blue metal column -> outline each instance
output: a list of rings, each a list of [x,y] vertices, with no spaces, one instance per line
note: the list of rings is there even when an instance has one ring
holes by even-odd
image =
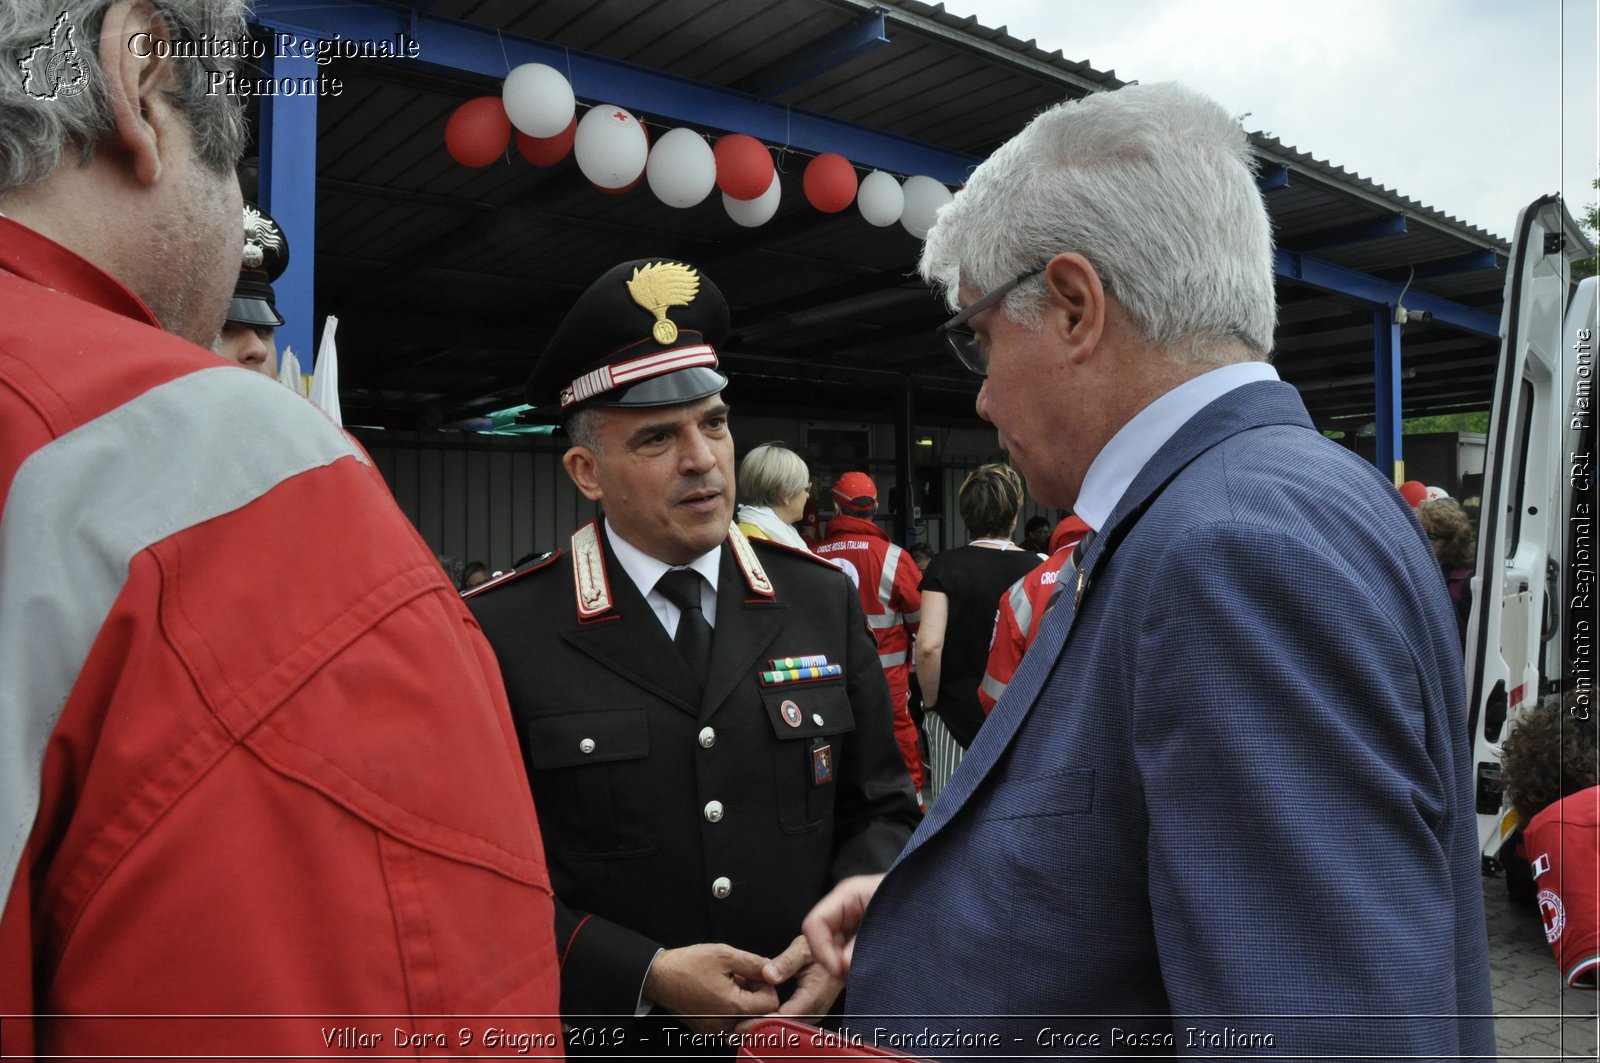
[[[277,349],[293,348],[303,372],[313,371],[315,323],[313,317],[315,242],[315,184],[317,149],[317,97],[314,91],[303,95],[262,97],[260,101],[260,203],[273,216],[285,233],[291,249],[288,269],[274,284],[277,308],[286,322],[277,332]],[[295,54],[278,57],[276,47],[263,62],[263,75],[283,84],[285,79],[310,79],[313,85],[319,73],[315,58]]]
[[[1379,304],[1373,307],[1374,328],[1376,435],[1375,465],[1381,473],[1391,474],[1396,487],[1405,481],[1402,437],[1401,374],[1401,327],[1395,320],[1395,305]]]

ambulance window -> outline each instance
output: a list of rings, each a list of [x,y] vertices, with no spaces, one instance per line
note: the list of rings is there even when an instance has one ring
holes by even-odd
[[[1515,462],[1515,471],[1504,496],[1506,500],[1508,529],[1506,537],[1506,560],[1515,555],[1520,539],[1520,530],[1526,496],[1525,485],[1528,457],[1528,438],[1534,410],[1534,389],[1531,381],[1523,379],[1519,406],[1519,417],[1515,426],[1512,455]]]

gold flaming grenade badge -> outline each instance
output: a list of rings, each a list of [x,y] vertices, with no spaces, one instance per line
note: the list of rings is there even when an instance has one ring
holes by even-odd
[[[697,296],[700,278],[694,269],[682,263],[665,262],[652,264],[636,268],[626,284],[630,295],[636,303],[652,313],[656,319],[651,332],[657,342],[666,345],[676,341],[679,331],[675,323],[666,317],[668,307],[688,307]]]

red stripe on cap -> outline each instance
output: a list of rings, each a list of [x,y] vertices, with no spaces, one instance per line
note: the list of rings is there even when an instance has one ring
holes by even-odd
[[[574,380],[564,394],[571,395],[560,404],[563,409],[601,394],[623,384],[634,383],[681,370],[701,366],[715,366],[719,363],[715,350],[709,345],[700,344],[652,354],[613,365],[601,367]]]

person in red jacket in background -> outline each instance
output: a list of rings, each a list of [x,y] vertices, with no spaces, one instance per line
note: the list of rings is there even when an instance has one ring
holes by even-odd
[[[1505,791],[1524,828],[1519,840],[1521,853],[1530,866],[1546,937],[1568,988],[1595,991],[1600,973],[1600,784],[1600,732],[1591,685],[1579,682],[1569,687],[1561,699],[1549,698],[1517,721],[1504,741],[1501,754]]]
[[[920,572],[909,553],[890,541],[889,535],[872,520],[879,504],[876,483],[864,472],[850,471],[837,478],[832,494],[839,513],[827,523],[827,538],[814,549],[817,555],[841,567],[856,585],[867,620],[877,640],[879,656],[894,704],[896,738],[920,800],[924,779],[917,730],[909,711],[910,648],[920,620]]]
[[[354,1050],[479,1054],[490,1028],[545,1057],[561,1055],[554,904],[535,814],[496,662],[480,630],[364,451],[315,408],[277,383],[212,354],[240,271],[243,208],[234,171],[246,133],[239,97],[210,90],[236,66],[228,56],[188,55],[177,45],[244,38],[245,0],[7,0],[0,21],[0,360],[0,1043],[7,1058],[305,1058]]]
[[[1063,569],[1070,565],[1075,547],[1088,531],[1088,526],[1076,516],[1069,515],[1057,524],[1050,539],[1050,555],[1046,560],[1009,587],[999,600],[995,629],[985,673],[978,692],[979,701],[985,714],[990,713],[1014,674],[1028,646],[1033,642]]]

